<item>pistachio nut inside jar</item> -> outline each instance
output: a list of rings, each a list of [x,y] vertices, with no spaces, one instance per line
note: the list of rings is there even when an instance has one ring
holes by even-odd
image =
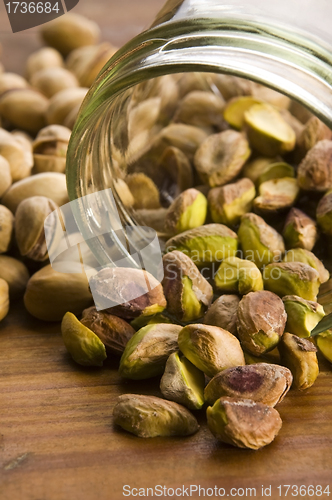
[[[87,94],[72,134],[67,157],[67,177],[70,200],[81,199],[76,208],[75,216],[81,231],[101,265],[117,262],[131,253],[128,249],[148,244],[142,226],[154,227],[163,242],[184,241],[186,231],[202,234],[197,228],[205,223],[210,225],[209,232],[217,230],[210,226],[222,224],[230,229],[229,235],[222,231],[222,237],[232,239],[244,214],[253,212],[273,226],[281,233],[288,213],[293,206],[313,219],[315,208],[308,214],[306,200],[317,200],[332,187],[331,165],[322,165],[324,181],[312,179],[313,148],[307,153],[305,146],[310,140],[314,148],[324,128],[306,130],[306,123],[314,115],[329,128],[332,124],[332,36],[330,26],[332,3],[320,0],[303,9],[303,0],[254,0],[169,0],[149,29],[129,42],[110,59]],[[109,194],[93,206],[84,196],[111,188],[114,200]],[[105,206],[108,214],[108,235],[100,235],[100,228]],[[125,245],[116,231],[122,226],[131,228]],[[317,151],[323,164],[324,147]],[[307,132],[317,138],[303,139]],[[249,162],[256,163],[250,173]],[[219,229],[213,238],[221,238]],[[182,193],[181,201],[173,202]],[[296,183],[300,172],[302,182]]]

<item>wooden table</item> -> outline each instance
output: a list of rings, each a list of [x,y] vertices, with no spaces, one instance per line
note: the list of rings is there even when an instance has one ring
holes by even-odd
[[[112,411],[116,397],[125,392],[159,395],[157,382],[133,383],[122,382],[117,373],[117,359],[108,361],[103,369],[82,369],[73,363],[66,352],[61,339],[59,325],[42,323],[30,317],[19,302],[13,305],[10,315],[0,326],[0,500],[117,500],[123,498],[123,486],[151,488],[158,484],[172,488],[199,484],[202,488],[225,488],[225,495],[231,495],[231,488],[245,488],[237,494],[233,491],[233,498],[250,497],[249,488],[256,488],[256,498],[263,498],[261,489],[271,487],[271,498],[279,498],[278,485],[287,485],[332,485],[332,371],[328,363],[321,362],[321,373],[315,386],[304,393],[293,391],[278,408],[284,422],[282,430],[273,444],[257,452],[237,449],[217,443],[205,425],[204,412],[198,412],[201,429],[195,436],[184,438],[143,440],[114,428],[112,422]],[[104,38],[120,45],[145,27],[162,4],[162,0],[120,0],[96,1],[81,0],[75,11],[84,13],[100,22]],[[4,51],[3,60],[8,70],[20,71],[28,54],[39,46],[36,30],[14,35],[10,33],[3,6],[0,2],[0,36]],[[319,498],[305,495],[300,498]],[[283,488],[281,498],[285,498]]]

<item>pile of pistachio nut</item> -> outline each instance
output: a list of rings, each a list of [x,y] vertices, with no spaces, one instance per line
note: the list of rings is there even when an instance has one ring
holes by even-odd
[[[98,44],[99,28],[79,15],[69,14],[43,26],[41,34],[48,46],[29,56],[24,77],[4,72],[0,73],[0,254],[0,321],[7,315],[10,301],[24,297],[25,307],[32,316],[44,321],[61,321],[62,340],[75,362],[84,366],[102,366],[107,357],[119,357],[119,376],[132,381],[160,377],[160,396],[124,394],[114,403],[114,423],[141,437],[186,436],[198,432],[199,424],[192,412],[206,408],[209,430],[223,442],[243,448],[258,449],[272,442],[282,426],[281,418],[274,406],[282,401],[291,386],[296,390],[310,389],[319,374],[317,349],[332,363],[332,331],[311,335],[318,323],[332,310],[332,283],[329,279],[332,226],[332,131],[305,108],[291,99],[259,84],[228,75],[203,73],[168,74],[133,87],[111,138],[113,168],[117,175],[112,187],[131,217],[157,231],[163,252],[164,277],[161,284],[145,270],[116,267],[97,270],[88,283],[80,263],[64,262],[71,274],[58,273],[49,265],[43,225],[48,214],[68,201],[64,174],[67,145],[81,102],[100,69],[116,50],[108,43]],[[106,309],[100,311],[93,305],[92,293]],[[137,290],[137,299],[129,299],[131,289]]]

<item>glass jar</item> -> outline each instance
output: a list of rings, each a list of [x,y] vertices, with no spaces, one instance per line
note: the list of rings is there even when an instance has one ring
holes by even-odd
[[[332,33],[329,25],[332,14],[332,3],[325,0],[259,0],[252,1],[236,0],[169,0],[151,27],[124,46],[106,65],[86,97],[72,135],[67,159],[67,181],[70,200],[76,200],[74,215],[81,232],[101,266],[116,264],[121,258],[130,260],[131,248],[144,248],[150,241],[137,217],[137,211],[129,208],[121,189],[121,184],[129,164],[134,162],[137,149],[148,147],[150,138],[142,137],[143,144],[132,146],[128,138],[130,124],[128,119],[133,100],[144,87],[144,82],[167,75],[190,72],[207,73],[206,81],[214,85],[213,75],[228,74],[254,81],[280,92],[302,104],[332,128]],[[103,191],[103,195],[97,203],[91,203],[87,195]],[[165,207],[173,195],[162,192]],[[124,238],[118,234],[125,228],[132,229]],[[129,265],[137,266],[135,258]]]

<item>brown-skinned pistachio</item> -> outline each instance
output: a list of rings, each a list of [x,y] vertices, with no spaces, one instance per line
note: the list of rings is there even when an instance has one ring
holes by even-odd
[[[283,234],[284,239],[287,249],[302,248],[311,251],[316,243],[318,238],[318,231],[316,222],[300,210],[296,208],[292,208],[289,213],[286,219]]]
[[[215,277],[215,287],[220,291],[226,293],[239,293],[241,296],[251,292],[263,290],[263,282],[261,272],[253,262],[235,257],[230,257],[225,259],[224,259],[219,268]]]
[[[2,156],[0,152],[0,199],[2,196],[11,185],[12,183],[11,169],[8,160],[3,156]]]
[[[238,233],[239,240],[246,259],[254,262],[260,270],[264,266],[274,261],[281,259],[282,255],[285,251],[285,248],[282,236],[273,228],[266,223],[261,217],[252,213],[242,215],[241,224]]]
[[[159,436],[187,436],[196,433],[199,428],[196,418],[184,407],[176,403],[151,396],[146,396],[130,394],[126,394],[119,397],[114,408],[113,413],[114,423],[120,426],[125,430],[142,438],[151,438]]]
[[[241,448],[247,448],[257,450],[271,443],[278,433],[282,426],[282,422],[278,412],[272,407],[246,399],[230,398],[219,398],[212,407],[208,407],[207,412],[208,427],[217,439],[225,443]]]
[[[236,233],[225,226],[220,224],[210,224],[187,231],[172,238],[166,242],[166,251],[178,250],[184,253],[190,257],[197,266],[208,262],[216,262],[233,255],[236,253],[238,243]]]
[[[221,74],[212,74],[211,77],[212,82],[217,88],[227,102],[230,98],[242,96],[252,95],[256,84],[249,80],[235,76],[231,75]]]
[[[308,340],[289,333],[285,332],[279,346],[281,356],[282,364],[289,368],[293,376],[293,385],[296,389],[303,390],[307,389],[312,386],[318,377],[319,371],[317,357],[316,353],[317,349],[313,343]]]
[[[262,183],[259,187],[259,196],[254,200],[253,204],[255,212],[262,214],[274,213],[278,211],[282,211],[294,205],[295,202],[299,194],[300,190],[296,179],[289,177],[274,179]]]
[[[178,234],[191,229],[204,225],[207,214],[207,200],[205,196],[197,190],[192,188],[181,193],[173,202],[170,206],[167,212],[165,222],[165,232],[171,234]]]
[[[237,336],[237,312],[238,306],[240,302],[240,298],[236,295],[222,295],[213,303],[204,317],[203,323],[208,325],[215,326],[222,328]]]
[[[24,303],[26,308],[30,314],[38,319],[45,321],[60,321],[66,312],[70,312],[77,315],[81,314],[83,310],[92,305],[93,299],[89,289],[87,277],[82,271],[82,267],[80,263],[68,262],[66,266],[64,262],[62,265],[63,272],[56,272],[50,264],[41,269],[31,277],[27,285],[24,297]]]
[[[300,248],[295,248],[287,251],[283,259],[283,262],[301,262],[310,266],[318,272],[319,276],[320,284],[324,283],[329,280],[330,274],[326,268],[325,268],[323,263],[317,258],[315,254],[314,254],[308,250]]]
[[[175,114],[174,119],[175,122],[179,122],[198,127],[208,131],[214,132],[214,129],[219,130],[224,130],[226,126],[223,116],[223,110],[225,103],[224,99],[212,92],[202,91],[192,91],[185,96],[180,102]]]
[[[274,179],[291,178],[295,178],[295,171],[294,167],[284,162],[278,162],[274,163],[269,163],[264,169],[260,175],[256,184],[260,185],[266,182]]]
[[[161,234],[165,234],[165,227],[164,227],[167,209],[163,208],[157,209],[135,209],[135,217],[139,224],[149,227],[153,229],[157,232]],[[171,236],[169,233],[167,237]]]
[[[153,180],[143,173],[134,173],[126,177],[126,182],[134,198],[134,208],[141,209],[156,209],[160,208],[160,197],[158,189]]]
[[[194,161],[196,169],[202,181],[212,187],[224,185],[235,178],[240,172],[246,161],[249,157],[251,153],[248,142],[244,135],[233,130],[227,130],[218,134],[210,135],[199,147],[195,155]]]
[[[323,233],[329,235],[327,236],[332,236],[332,190],[326,193],[320,201],[317,207],[316,216],[317,222]]]
[[[82,87],[90,87],[102,69],[108,61],[118,49],[107,42],[104,42],[98,45],[90,45],[77,48],[71,52],[66,60],[66,65],[71,74],[75,75]]]
[[[225,186],[217,187],[210,190],[208,196],[209,209],[213,222],[225,224],[231,226],[235,225],[239,223],[242,215],[251,211],[253,201],[256,195],[256,191],[253,183],[250,179],[244,178],[232,184],[228,184]]]
[[[305,125],[312,116],[313,116],[311,111],[297,101],[293,100],[292,99],[290,105],[289,109],[292,114],[293,115],[303,124]]]
[[[37,174],[24,179],[13,184],[6,192],[1,201],[6,206],[14,213],[21,202],[27,198],[35,196],[44,196],[49,198],[59,206],[65,205],[68,201],[68,195],[66,185],[66,178],[64,173],[46,172],[45,173]]]
[[[14,226],[14,217],[11,211],[4,206],[0,204],[0,254],[5,253],[8,251],[12,239],[12,235]]]
[[[79,86],[76,76],[69,71],[64,68],[60,67],[51,67],[40,70],[32,75],[31,79],[31,83],[32,87],[42,93],[45,97],[50,98],[59,92],[65,89],[70,88],[75,88]]]
[[[200,370],[204,372],[207,376],[212,377],[221,371],[234,366],[241,366],[245,364],[244,356],[238,339],[229,332],[221,328],[208,325],[198,324],[192,324],[185,327],[180,331],[178,341],[181,352]]]
[[[264,270],[263,276],[264,286],[266,289],[282,297],[286,295],[296,295],[308,300],[315,301],[320,287],[319,273],[309,265],[301,262],[283,262],[279,263],[269,264]]]
[[[319,293],[316,301],[324,307],[325,314],[329,314],[332,313],[331,293],[332,291],[332,279],[329,280],[329,281],[325,283],[320,286]]]
[[[96,334],[78,320],[74,314],[67,312],[62,319],[61,328],[62,337],[65,345],[75,362],[83,366],[103,366],[103,361],[107,358],[105,347],[103,343]]]
[[[267,156],[273,156],[291,151],[295,148],[296,136],[294,131],[283,118],[279,112],[272,106],[264,103],[253,105],[245,114],[245,125],[250,145],[261,154]]]
[[[24,89],[28,88],[28,82],[21,76],[17,74],[8,72],[0,74],[0,97],[6,92],[11,90],[20,89]]]
[[[23,143],[24,140],[11,134],[5,130],[0,128],[0,154],[4,159],[8,161],[10,169],[10,179],[6,174],[4,182],[7,186],[9,181],[16,182],[29,176],[33,165],[33,161],[31,144]]]
[[[325,140],[332,140],[332,132],[317,116],[312,116],[306,123],[302,132],[299,138],[298,153],[301,159],[320,141]]]
[[[42,94],[36,90],[29,88],[24,89],[17,89],[9,91],[2,95],[0,99],[0,115],[9,122],[16,127],[26,131],[32,134],[36,134],[45,124],[45,114],[49,104],[48,99]]]
[[[25,73],[26,73],[26,77],[29,81],[35,73],[48,68],[59,67],[63,67],[64,63],[63,58],[59,52],[53,48],[49,47],[44,47],[33,53],[28,57],[26,64],[26,68]]]
[[[44,224],[46,217],[59,207],[51,200],[45,197],[35,197],[25,198],[19,205],[16,211],[15,218],[15,235],[17,244],[21,255],[36,261],[45,261],[48,257],[47,247],[45,239]]]
[[[128,342],[135,333],[135,329],[124,320],[110,314],[105,311],[98,311],[94,306],[83,311],[81,323],[96,334],[105,346],[106,352],[118,355],[122,355],[123,352]]]
[[[187,157],[189,161],[193,160],[195,154],[197,150],[203,142],[208,136],[208,134],[200,128],[185,124],[179,123],[171,123],[171,124],[162,129],[160,133],[157,136],[152,145],[152,149],[151,153],[153,157],[159,159],[166,149],[171,146],[181,150]]]
[[[332,333],[331,329],[321,333],[315,338],[316,342],[316,344],[321,354],[331,363],[332,363]]]
[[[41,130],[33,143],[34,171],[36,173],[49,172],[57,172],[64,173],[66,166],[66,155],[71,132],[68,128],[60,125],[49,125]]]
[[[237,326],[239,338],[244,349],[253,354],[259,356],[274,349],[278,344],[285,328],[287,317],[282,300],[276,295],[268,291],[261,291],[259,292],[252,292],[242,298],[238,308],[238,313]]]
[[[301,189],[309,191],[325,192],[332,189],[332,163],[331,159],[332,155],[332,140],[324,140],[317,143],[314,147],[310,149],[305,157],[300,164],[298,170],[298,183]]]
[[[287,96],[281,93],[263,85],[255,83],[253,87],[252,95],[256,98],[260,100],[270,104],[280,110],[280,112],[287,111],[291,103],[291,99]]]
[[[137,331],[128,342],[120,360],[119,372],[122,377],[135,380],[141,380],[150,378],[163,374],[168,357],[174,352],[178,351],[178,335],[182,328],[178,325],[170,324],[152,324],[144,327]]]
[[[49,125],[56,124],[66,126],[66,121],[72,111],[77,115],[80,107],[86,94],[88,90],[87,88],[73,88],[69,88],[62,90],[53,96],[49,101],[48,106],[45,112],[46,120]]]
[[[0,278],[0,321],[2,321],[7,315],[9,311],[9,288],[8,284],[4,279]]]
[[[296,137],[296,147],[299,143],[300,139],[302,132],[303,134],[304,127],[303,123],[296,118],[288,109],[279,109],[279,111],[281,115],[288,125],[294,130]]]
[[[294,295],[290,295],[283,297],[287,318],[286,331],[296,335],[302,338],[310,337],[311,332],[322,319],[325,315],[323,306],[315,302],[306,300]]]
[[[179,96],[181,99],[191,92],[198,91],[211,91],[212,75],[207,73],[195,72],[190,72],[188,73],[178,74],[174,75],[177,85],[179,89]]]
[[[248,399],[265,404],[269,406],[274,406],[282,401],[291,387],[293,379],[291,372],[286,367],[265,363],[260,363],[237,367],[228,369],[218,374],[209,382],[204,391],[204,398],[212,406],[219,397],[231,397]]]
[[[56,19],[42,26],[41,35],[46,44],[56,49],[65,56],[75,49],[82,46],[93,45],[98,41],[100,34],[100,30],[97,24],[87,18],[75,13],[69,13],[68,15]]]
[[[158,169],[160,177],[159,185],[162,197],[164,192],[169,194],[174,199],[183,191],[192,187],[193,185],[193,174],[191,165],[186,155],[178,148],[170,146],[171,147],[166,148],[158,164]]]
[[[141,270],[117,267],[119,268],[106,268],[100,271],[90,279],[90,287],[96,303],[99,309],[107,309],[108,312],[124,319],[132,319],[141,316],[150,316],[164,310],[166,306],[166,302],[161,284],[149,272]]]
[[[9,287],[9,294],[11,299],[16,299],[22,297],[26,288],[29,278],[29,272],[27,268],[23,263],[16,259],[12,257],[5,255],[0,255],[0,278],[4,280],[8,283]]]
[[[177,352],[172,354],[167,360],[164,373],[161,379],[160,388],[163,396],[167,399],[183,405],[190,409],[201,409],[204,404],[204,392],[205,378],[204,373],[199,370],[188,360]]]
[[[167,309],[177,320],[188,322],[200,318],[211,304],[213,296],[213,288],[201,274],[192,260],[183,253],[178,251],[174,251],[166,254],[163,258],[164,272],[163,287],[167,303]]]

